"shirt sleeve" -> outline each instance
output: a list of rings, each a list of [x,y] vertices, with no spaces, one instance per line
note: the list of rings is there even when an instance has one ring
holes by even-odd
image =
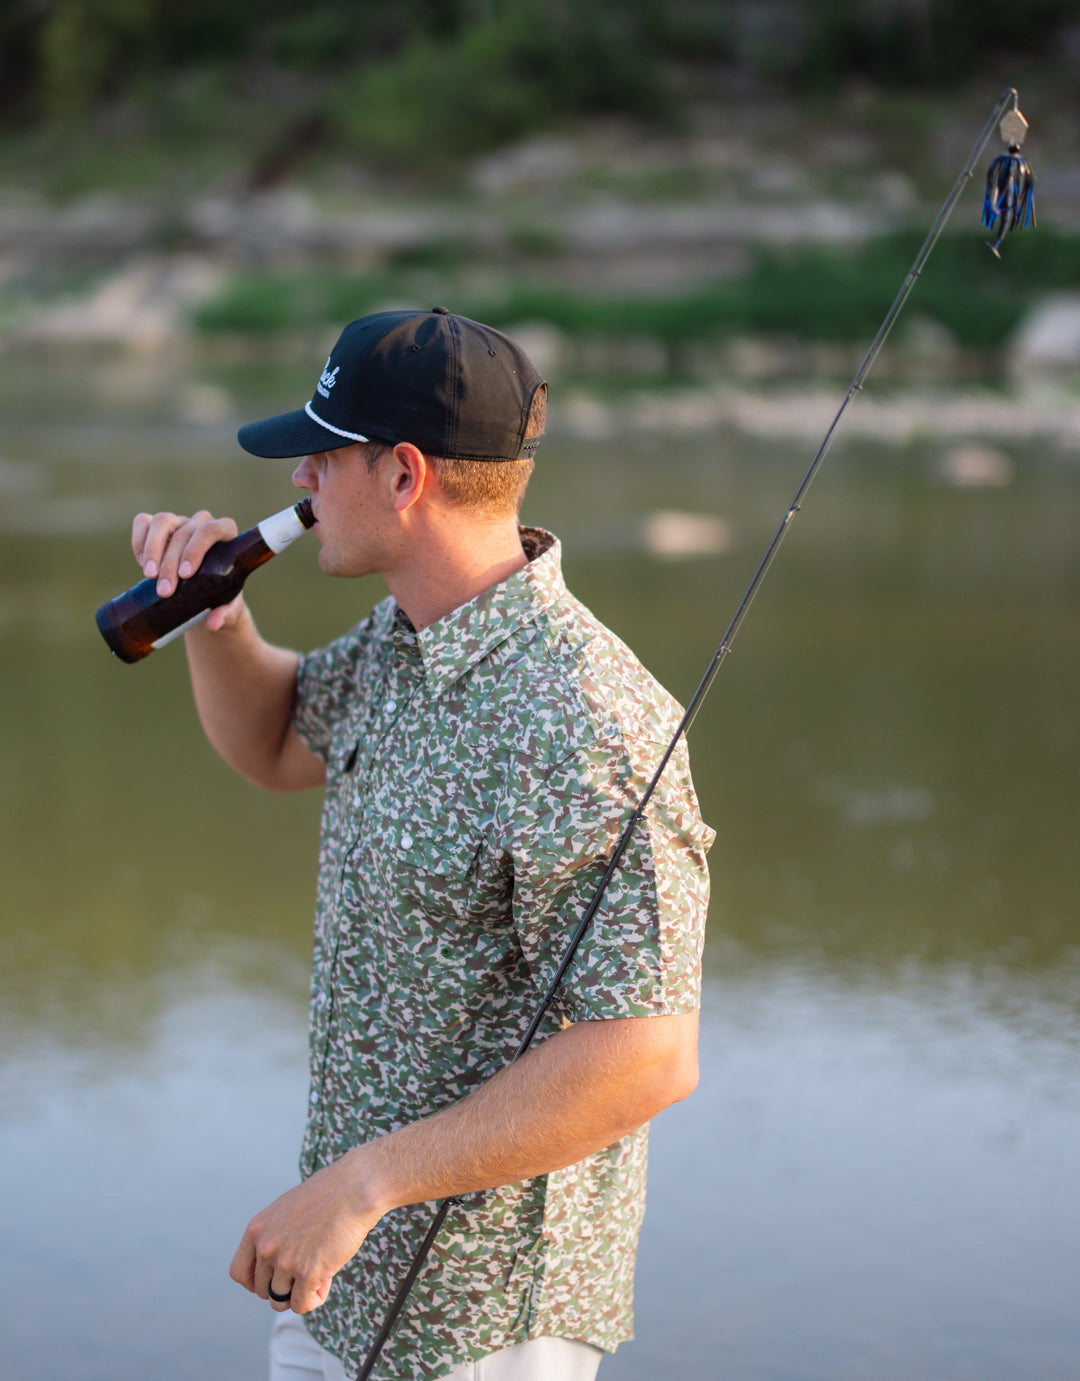
[[[710,890],[705,856],[715,834],[702,820],[690,774],[685,742],[678,744],[642,818],[637,822],[618,866],[560,988],[553,1009],[570,1021],[686,1013],[700,1006],[700,962]],[[514,844],[514,920],[521,947],[540,993],[547,989],[574,930],[600,883],[612,852],[651,779],[665,746],[623,742],[580,750],[554,768],[547,780],[543,803]]]
[[[340,665],[342,658],[339,642],[302,656],[299,664],[295,698],[292,713],[293,724],[305,745],[325,762],[329,755],[332,727],[337,717],[340,703]]]

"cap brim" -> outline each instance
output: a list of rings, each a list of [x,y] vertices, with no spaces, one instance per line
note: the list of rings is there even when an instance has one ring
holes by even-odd
[[[245,425],[238,430],[237,439],[242,448],[254,455],[266,458],[294,458],[343,447],[367,438],[338,432],[314,419],[304,408]]]

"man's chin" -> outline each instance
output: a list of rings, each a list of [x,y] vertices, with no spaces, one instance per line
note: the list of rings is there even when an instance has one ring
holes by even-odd
[[[321,571],[329,576],[343,578],[353,578],[371,574],[371,570],[366,564],[362,565],[354,560],[350,561],[346,558],[337,557],[324,546],[319,550],[318,563]]]

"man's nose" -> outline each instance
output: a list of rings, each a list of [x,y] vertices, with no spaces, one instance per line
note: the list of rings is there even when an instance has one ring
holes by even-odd
[[[295,486],[311,490],[316,488],[315,478],[316,472],[312,455],[305,455],[293,471],[292,481]]]

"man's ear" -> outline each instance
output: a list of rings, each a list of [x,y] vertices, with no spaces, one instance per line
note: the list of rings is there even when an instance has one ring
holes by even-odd
[[[419,500],[429,485],[430,469],[425,455],[412,443],[402,442],[394,446],[389,478],[392,502],[399,512],[404,512]]]

